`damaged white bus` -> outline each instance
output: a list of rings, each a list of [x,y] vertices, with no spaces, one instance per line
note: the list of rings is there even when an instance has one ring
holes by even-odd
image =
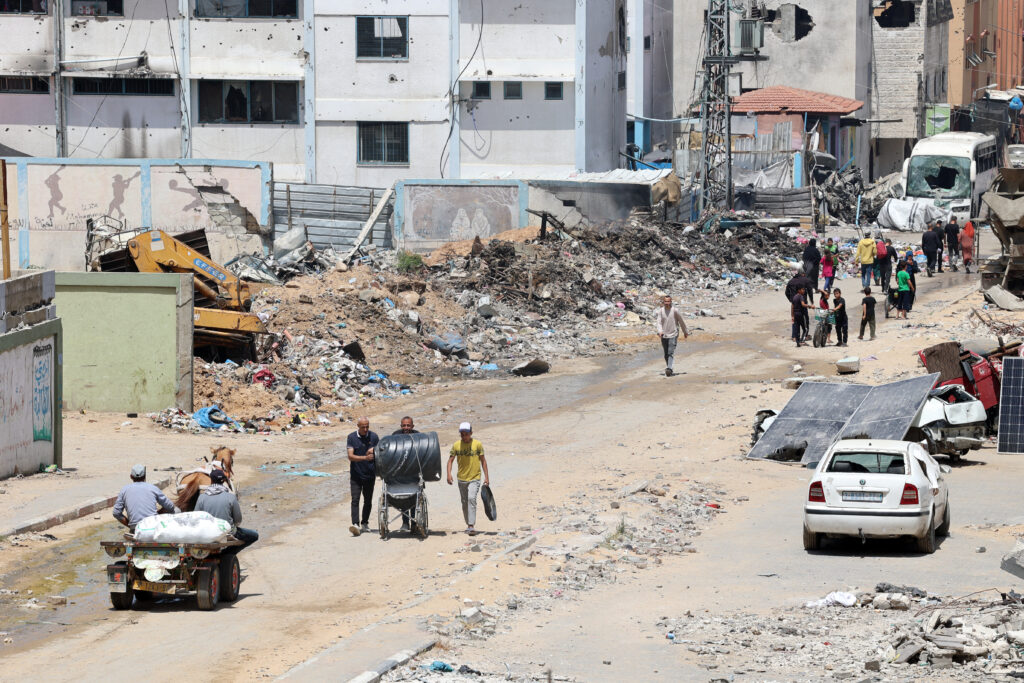
[[[906,198],[930,200],[938,208],[957,218],[961,226],[970,218],[981,216],[983,206],[981,197],[989,188],[996,175],[1000,157],[994,136],[969,132],[949,132],[922,139],[914,147],[910,158],[904,161],[902,179]]]

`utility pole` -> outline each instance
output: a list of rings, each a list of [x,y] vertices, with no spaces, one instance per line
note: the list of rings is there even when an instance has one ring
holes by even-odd
[[[6,162],[0,159],[0,241],[2,241],[2,248],[1,250],[3,262],[2,272],[4,280],[10,279],[11,275],[9,234],[9,224],[7,194],[7,185]]]
[[[701,182],[701,212],[724,204],[726,208],[732,208],[731,143],[731,110],[728,89],[728,81],[731,65],[737,61],[731,56],[729,0],[708,0],[703,63],[703,79],[700,104],[702,128]]]

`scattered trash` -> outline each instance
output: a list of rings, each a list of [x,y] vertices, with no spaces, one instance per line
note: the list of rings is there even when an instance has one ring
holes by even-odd
[[[823,598],[805,603],[805,608],[814,608],[832,606],[852,607],[858,603],[857,597],[851,593],[845,592],[833,591]]]
[[[325,477],[329,477],[333,476],[332,474],[314,470],[308,469],[303,471],[297,472],[286,472],[285,474],[294,476],[317,477],[315,478]]]

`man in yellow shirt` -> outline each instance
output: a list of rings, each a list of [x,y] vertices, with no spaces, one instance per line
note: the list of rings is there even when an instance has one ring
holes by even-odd
[[[863,239],[858,242],[857,249],[857,259],[861,266],[862,289],[867,288],[871,284],[875,265],[875,261],[877,254],[877,246],[875,240],[872,239],[869,231],[865,231]]]
[[[489,487],[489,474],[482,444],[477,440],[472,438],[472,428],[470,423],[464,422],[459,425],[460,440],[452,446],[447,467],[447,483],[453,485],[452,466],[454,461],[458,459],[458,483],[464,517],[467,524],[467,534],[476,536],[475,524],[477,499],[481,484],[481,470],[483,474],[483,483]]]

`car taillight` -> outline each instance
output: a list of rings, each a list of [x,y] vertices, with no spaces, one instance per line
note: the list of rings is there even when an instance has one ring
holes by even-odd
[[[809,490],[808,501],[811,502],[826,502],[822,484],[819,480],[811,483]]]
[[[906,483],[903,490],[900,505],[915,505],[919,504],[918,490],[916,486]]]

